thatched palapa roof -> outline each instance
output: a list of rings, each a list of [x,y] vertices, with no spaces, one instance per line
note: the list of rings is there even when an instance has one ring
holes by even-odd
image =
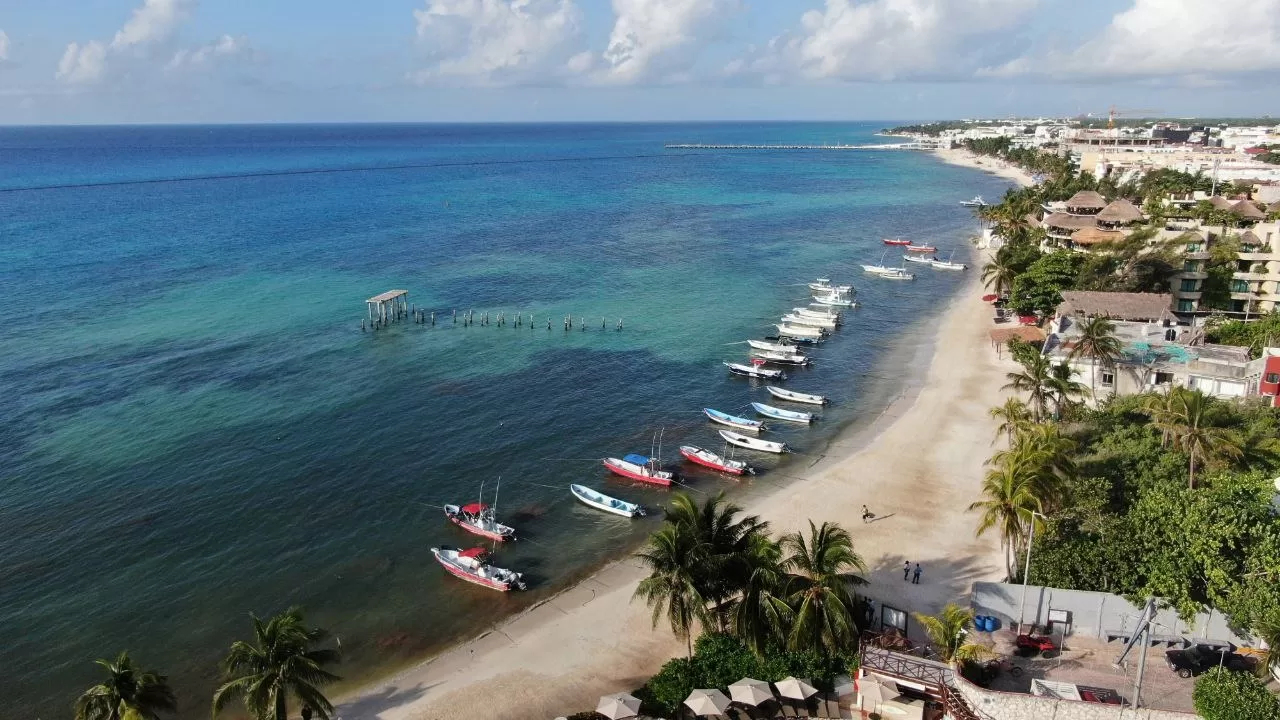
[[[1076,230],[1087,228],[1095,227],[1097,221],[1096,216],[1088,215],[1083,216],[1064,213],[1051,213],[1044,218],[1043,223],[1045,227],[1050,227],[1068,230]]]
[[[1138,222],[1143,219],[1143,214],[1135,205],[1126,199],[1121,198],[1111,202],[1096,216],[1099,221],[1113,223],[1123,223]]]
[[[1090,209],[1102,209],[1108,204],[1103,196],[1094,191],[1079,191],[1064,203],[1067,208]]]
[[[1157,321],[1171,316],[1170,311],[1172,296],[1168,294],[1142,293],[1121,293],[1086,291],[1062,291],[1063,302],[1057,308],[1058,314],[1064,316],[1084,316],[1089,317],[1106,316],[1117,320],[1138,321]]]
[[[1106,230],[1096,227],[1088,227],[1073,232],[1071,236],[1071,241],[1077,245],[1087,246],[1117,241],[1125,237],[1124,233],[1114,230]]]
[[[989,336],[994,345],[1003,345],[1013,338],[1017,338],[1025,342],[1043,341],[1047,338],[1044,329],[1032,326],[1021,326],[1017,327],[991,329]]]
[[[1208,200],[1217,209],[1230,211],[1234,209],[1234,202],[1224,197],[1215,195]]]
[[[1240,200],[1231,207],[1232,212],[1242,219],[1255,220],[1264,220],[1265,214],[1258,209],[1251,201],[1245,200]]]

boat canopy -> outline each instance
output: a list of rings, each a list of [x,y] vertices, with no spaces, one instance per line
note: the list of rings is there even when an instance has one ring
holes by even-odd
[[[478,502],[465,505],[460,508],[460,511],[470,514],[478,514],[487,509],[488,509],[488,506]]]
[[[462,550],[458,552],[458,556],[461,557],[479,559],[485,555],[486,551],[483,547],[474,547],[468,549]]]
[[[623,459],[626,462],[642,466],[649,464],[650,458],[636,454],[626,454]]]

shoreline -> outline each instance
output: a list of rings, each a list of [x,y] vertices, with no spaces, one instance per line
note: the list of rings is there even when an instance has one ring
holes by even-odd
[[[989,173],[1014,182],[1023,187],[1036,184],[1031,174],[1025,170],[1002,160],[987,156],[980,156],[962,147],[956,147],[947,149],[937,148],[930,151],[934,156],[949,164],[960,166]]]

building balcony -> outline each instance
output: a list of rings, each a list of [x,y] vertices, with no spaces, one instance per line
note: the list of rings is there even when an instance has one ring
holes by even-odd
[[[1255,292],[1231,292],[1229,297],[1233,300],[1242,300],[1246,301],[1259,299],[1259,294]]]
[[[1207,260],[1211,258],[1211,253],[1207,251],[1198,251],[1196,252],[1186,252],[1182,253],[1182,257],[1189,260]]]
[[[1235,272],[1232,276],[1234,280],[1255,281],[1264,281],[1270,278],[1267,273],[1242,272]]]
[[[1237,254],[1238,259],[1253,262],[1257,262],[1280,261],[1280,254],[1269,252],[1241,252]]]
[[[1203,280],[1208,278],[1208,273],[1203,271],[1184,271],[1175,275],[1175,279]]]
[[[1176,289],[1171,292],[1175,300],[1200,300],[1202,293],[1200,290],[1190,291],[1181,291]]]

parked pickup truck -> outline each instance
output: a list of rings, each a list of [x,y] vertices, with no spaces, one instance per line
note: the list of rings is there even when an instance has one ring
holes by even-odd
[[[1181,677],[1186,678],[1198,675],[1220,665],[1230,670],[1241,671],[1251,671],[1254,663],[1248,658],[1233,652],[1229,648],[1198,644],[1185,649],[1174,649],[1166,652],[1167,666]]]

